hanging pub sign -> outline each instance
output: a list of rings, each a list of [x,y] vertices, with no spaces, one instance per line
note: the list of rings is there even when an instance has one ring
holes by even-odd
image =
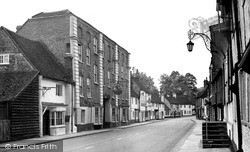
[[[118,84],[117,83],[114,87],[113,91],[116,95],[120,95],[122,92],[121,86]]]

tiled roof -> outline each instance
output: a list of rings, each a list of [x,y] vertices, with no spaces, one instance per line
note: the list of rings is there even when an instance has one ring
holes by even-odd
[[[49,51],[46,45],[38,41],[33,41],[25,38],[3,27],[2,27],[8,34],[12,40],[16,43],[17,47],[21,49],[20,51],[24,53],[24,54],[35,68],[39,71],[42,76],[53,79],[63,81],[70,82],[69,77],[66,73],[64,69],[56,59],[53,54]]]
[[[150,93],[150,92],[141,82],[140,84],[139,78],[138,78],[131,76],[131,80],[132,80],[139,86],[140,90],[142,90],[146,92],[146,93]]]
[[[152,103],[156,103],[163,104],[163,102],[161,100],[159,95],[155,93],[151,94],[151,101]]]
[[[51,12],[42,12],[37,14],[31,17],[34,18],[39,18],[46,17],[59,16],[63,15],[67,13],[72,13],[70,11],[66,9],[66,10]]]
[[[29,72],[12,72],[0,73],[0,101],[9,101],[13,99],[29,84],[34,78],[38,73],[38,71],[33,71]]]
[[[177,98],[173,97],[166,97],[166,98],[171,104],[175,104],[188,105],[189,104],[194,105],[195,103],[195,98],[194,97],[190,97],[186,95],[183,95],[179,96],[175,97]]]

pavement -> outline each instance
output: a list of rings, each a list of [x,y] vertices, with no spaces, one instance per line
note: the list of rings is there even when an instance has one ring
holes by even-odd
[[[202,148],[202,122],[204,122],[204,120],[198,120],[194,118],[194,119],[191,120],[195,122],[193,129],[185,139],[185,140],[182,144],[177,151],[180,152],[233,152],[229,149],[231,148]]]
[[[102,133],[116,130],[117,129],[124,129],[148,124],[157,122],[163,120],[150,120],[152,121],[148,121],[139,123],[134,123],[130,125],[117,127],[115,128],[104,129],[85,131],[81,132],[62,135],[56,136],[45,136],[38,138],[34,138],[16,141],[13,141],[4,143],[0,143],[0,151],[11,151],[11,150],[7,149],[15,144],[20,145],[34,145],[48,143],[77,137],[90,135]],[[192,120],[193,122],[194,120],[195,124],[191,130],[187,134],[179,143],[179,144],[178,148],[173,151],[180,152],[230,152],[232,151],[228,148],[202,148],[202,142],[201,144],[202,134],[202,124],[203,120],[197,120],[194,116]],[[6,150],[6,145],[10,146],[9,147],[8,146]],[[166,119],[170,119],[172,118],[168,118]]]

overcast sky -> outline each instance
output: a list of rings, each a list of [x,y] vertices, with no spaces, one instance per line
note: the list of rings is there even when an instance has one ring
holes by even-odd
[[[195,44],[193,53],[187,52],[186,43],[188,42],[187,31],[189,30],[188,21],[193,18],[201,17],[205,19],[212,17],[216,15],[216,0],[38,0],[5,0],[1,1],[0,18],[0,26],[3,26],[13,31],[16,31],[16,26],[21,25],[29,18],[38,13],[43,12],[49,12],[67,9],[79,17],[86,21],[105,34],[121,46],[131,53],[131,59],[130,66],[137,68],[140,72],[144,72],[149,76],[153,77],[155,83],[159,88],[159,81],[160,75],[164,73],[169,74],[174,70],[178,71],[183,75],[189,72],[197,78],[197,87],[202,87],[204,78],[208,77],[209,71],[208,71],[211,55],[206,49],[202,39],[193,40]]]

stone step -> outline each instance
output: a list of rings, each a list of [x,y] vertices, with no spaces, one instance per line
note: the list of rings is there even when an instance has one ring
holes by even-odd
[[[231,144],[203,144],[203,148],[228,148],[230,145]]]

